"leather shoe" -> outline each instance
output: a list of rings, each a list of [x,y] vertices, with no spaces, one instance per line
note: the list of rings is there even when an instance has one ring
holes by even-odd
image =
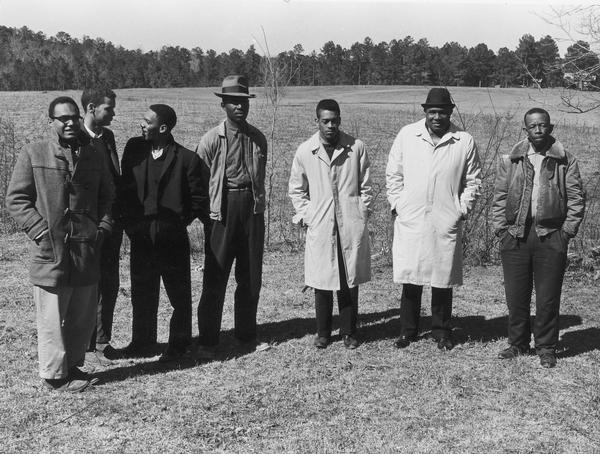
[[[100,380],[99,378],[93,376],[77,367],[74,367],[69,370],[68,378],[71,380],[79,380],[88,381],[89,385],[93,385],[97,384]]]
[[[454,347],[454,343],[453,338],[445,336],[447,337],[442,337],[438,339],[437,344],[438,349],[448,351],[453,349]]]
[[[557,362],[556,356],[555,354],[551,352],[546,352],[548,353],[543,353],[539,355],[540,361],[540,365],[544,368],[553,368],[556,366]]]
[[[83,391],[90,386],[90,382],[87,380],[74,379],[68,378],[62,379],[47,379],[43,380],[43,384],[48,388],[54,391],[63,392],[77,393]]]
[[[314,345],[316,348],[323,349],[327,348],[330,342],[330,338],[322,336],[315,336],[314,341]]]
[[[498,359],[514,359],[519,356],[522,356],[528,354],[529,348],[528,346],[522,346],[510,345],[509,347],[503,350],[498,353]]]
[[[402,349],[407,347],[411,344],[410,343],[414,342],[418,340],[418,336],[414,335],[402,335],[394,342],[394,346],[399,349]]]
[[[359,345],[359,343],[355,336],[349,335],[344,335],[343,337],[343,341],[344,345],[346,348],[351,350],[356,349]]]

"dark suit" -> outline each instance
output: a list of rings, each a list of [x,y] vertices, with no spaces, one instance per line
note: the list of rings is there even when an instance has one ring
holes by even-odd
[[[159,162],[151,156],[151,144],[140,137],[129,139],[125,148],[122,160],[122,182],[120,189],[122,216],[125,230],[131,241],[131,279],[133,316],[132,345],[143,347],[154,345],[157,339],[157,316],[161,276],[173,310],[170,325],[169,345],[176,349],[184,349],[191,341],[191,308],[190,255],[189,242],[186,228],[195,218],[207,210],[208,201],[202,189],[200,171],[200,160],[196,154],[175,142],[172,137]]]
[[[94,350],[97,344],[107,344],[111,342],[114,310],[120,284],[119,275],[119,258],[123,232],[120,221],[119,206],[118,200],[116,198],[111,210],[115,222],[112,234],[105,239],[101,247],[100,276],[98,291],[98,301],[96,326],[90,342],[90,350]],[[103,127],[101,136],[98,138],[90,137],[95,148],[103,150],[115,188],[120,187],[120,175],[119,160],[114,135],[110,129]],[[86,128],[81,129],[90,135]]]

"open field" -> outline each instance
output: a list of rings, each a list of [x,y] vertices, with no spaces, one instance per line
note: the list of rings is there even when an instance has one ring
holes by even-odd
[[[27,280],[27,243],[22,233],[0,234],[0,390],[0,452],[159,452],[438,453],[600,453],[600,326],[598,264],[587,255],[591,247],[600,245],[599,184],[599,112],[576,117],[558,112],[559,92],[518,89],[451,89],[461,112],[454,118],[475,135],[486,168],[486,184],[477,217],[467,226],[469,242],[465,246],[472,263],[493,263],[496,255],[495,239],[489,237],[486,210],[496,156],[507,151],[521,136],[521,115],[532,105],[544,105],[554,116],[557,137],[579,157],[588,195],[588,213],[582,233],[571,245],[573,254],[583,261],[568,272],[563,291],[559,361],[557,369],[543,370],[534,356],[507,362],[496,360],[496,353],[506,346],[506,316],[501,269],[497,265],[467,267],[464,286],[455,291],[455,336],[460,344],[450,352],[439,352],[432,341],[423,340],[399,352],[392,344],[399,331],[399,287],[394,284],[386,253],[391,237],[383,175],[388,150],[400,126],[423,117],[420,105],[427,93],[427,87],[318,87],[287,89],[278,112],[272,155],[271,247],[266,255],[259,318],[261,336],[273,346],[261,353],[237,352],[233,345],[232,282],[228,288],[221,346],[216,361],[198,364],[192,361],[171,367],[157,363],[157,357],[120,361],[106,369],[91,365],[103,382],[92,390],[75,396],[47,393],[37,375],[35,315],[31,287]],[[312,292],[303,293],[302,234],[290,226],[291,208],[286,195],[287,172],[297,145],[314,132],[314,105],[322,97],[336,97],[342,105],[343,128],[363,139],[369,148],[378,197],[372,222],[374,263],[373,281],[361,287],[359,333],[363,342],[357,351],[346,351],[339,340],[322,352],[313,348],[314,312]],[[193,149],[202,134],[223,117],[212,89],[118,90],[117,113],[113,127],[121,151],[127,138],[138,134],[137,124],[147,105],[161,101],[173,105],[180,118],[174,133],[177,140]],[[10,119],[15,127],[15,145],[44,135],[47,103],[60,93],[0,93],[0,119]],[[114,345],[123,348],[130,340],[131,320],[128,245],[122,251],[120,291],[115,318]],[[194,302],[200,298],[202,258],[202,229],[195,223],[190,230],[193,244],[192,283]],[[268,133],[271,122],[269,106],[260,98],[253,101],[249,121]],[[159,317],[159,341],[166,343],[170,304],[162,293]],[[429,328],[428,291],[423,302],[424,332]],[[8,156],[2,155],[0,175],[7,175]]]

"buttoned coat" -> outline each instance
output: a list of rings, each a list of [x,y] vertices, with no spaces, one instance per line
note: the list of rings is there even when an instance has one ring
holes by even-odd
[[[192,222],[195,217],[206,219],[208,215],[208,196],[204,193],[201,178],[201,161],[195,153],[174,141],[171,136],[168,146],[164,148],[165,158],[158,185],[157,214],[161,220],[170,220],[173,224],[184,228]],[[128,140],[125,147],[122,160],[122,176],[119,194],[124,227],[129,236],[145,225],[144,202],[148,191],[147,176],[148,163],[151,158],[152,144],[141,137],[135,137]]]
[[[335,224],[337,221],[338,230],[349,287],[354,287],[371,279],[370,260],[370,247],[367,221],[372,198],[368,155],[363,142],[340,131],[340,138],[330,160],[320,140],[318,132],[298,147],[294,158],[289,183],[289,194],[296,213],[293,219],[294,224],[302,221],[307,225],[305,255],[305,284],[311,287],[324,290],[340,290],[340,282]]]
[[[114,198],[114,187],[102,152],[94,147],[83,134],[79,146],[79,157],[75,164],[70,149],[59,142],[58,138],[26,145],[19,154],[7,191],[6,200],[7,210],[30,239],[30,253],[31,257],[30,278],[33,285],[53,287],[91,285],[99,281],[99,245],[98,228],[112,232],[111,208]]]
[[[391,208],[395,213],[393,248],[393,276],[395,282],[446,288],[462,284],[462,224],[472,209],[480,186],[480,165],[476,145],[471,135],[452,124],[447,132],[435,146],[423,120],[401,128],[391,148],[386,171],[387,195]]]

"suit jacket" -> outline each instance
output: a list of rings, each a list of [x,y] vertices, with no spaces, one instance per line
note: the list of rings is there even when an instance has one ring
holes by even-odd
[[[171,135],[170,142],[163,152],[166,154],[159,182],[157,202],[157,218],[162,222],[167,222],[179,224],[184,227],[190,224],[195,217],[208,218],[208,198],[203,188],[201,177],[200,159],[194,152],[175,142]],[[151,143],[146,141],[142,136],[129,139],[125,147],[122,159],[122,174],[119,192],[124,228],[129,235],[148,222],[144,214],[144,201],[148,193],[148,162],[152,159],[151,152]]]
[[[80,128],[90,139],[95,148],[102,152],[106,159],[108,169],[109,169],[115,189],[119,187],[121,176],[119,161],[115,139],[113,131],[103,126],[101,137],[95,138],[90,136],[88,130],[84,127]],[[120,210],[118,197],[117,199],[116,197],[112,209],[112,216],[115,221],[120,221]]]

